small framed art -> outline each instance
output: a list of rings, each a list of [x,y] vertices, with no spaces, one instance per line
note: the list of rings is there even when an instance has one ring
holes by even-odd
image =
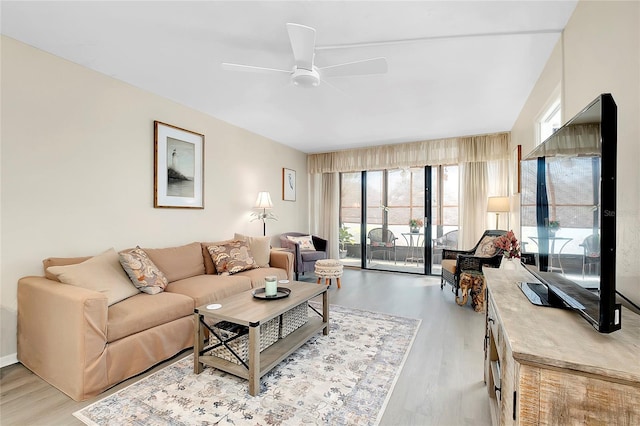
[[[164,123],[154,120],[154,208],[204,208],[203,198],[204,150],[204,135]]]
[[[288,201],[296,201],[296,174],[295,170],[283,168],[283,200]]]

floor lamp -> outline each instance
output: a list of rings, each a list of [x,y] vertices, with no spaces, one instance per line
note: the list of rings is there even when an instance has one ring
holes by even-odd
[[[259,192],[254,208],[258,209],[262,209],[262,212],[255,212],[252,214],[255,218],[251,220],[262,220],[263,224],[263,235],[266,236],[266,219],[278,220],[273,213],[267,211],[267,209],[273,209],[273,204],[270,195],[270,193],[266,191]]]
[[[488,212],[496,214],[496,222],[495,229],[498,230],[499,218],[499,214],[505,212],[510,212],[510,206],[509,197],[501,196],[495,196],[493,197],[488,197],[487,210]]]

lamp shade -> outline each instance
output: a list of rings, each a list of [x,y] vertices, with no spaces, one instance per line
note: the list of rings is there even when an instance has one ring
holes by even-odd
[[[501,212],[510,212],[510,204],[509,197],[499,196],[494,197],[488,197],[487,212],[492,212],[496,213]]]
[[[256,201],[255,208],[267,209],[271,209],[273,206],[271,198],[269,192],[264,191],[258,193],[258,196]]]

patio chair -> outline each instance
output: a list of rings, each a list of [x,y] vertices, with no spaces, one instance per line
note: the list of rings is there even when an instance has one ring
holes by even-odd
[[[595,265],[597,273],[600,263],[601,259],[600,250],[600,236],[597,234],[593,234],[586,237],[580,245],[584,249],[582,269],[582,274],[583,280],[585,277],[585,267],[588,266],[589,268],[589,273],[591,273],[591,267]]]
[[[442,260],[442,253],[443,249],[457,249],[458,243],[458,230],[454,230],[448,232],[441,236],[433,239],[433,243],[432,247],[433,249],[432,256],[434,264],[440,264]]]
[[[369,262],[371,262],[373,258],[373,254],[381,252],[383,253],[383,260],[388,254],[389,261],[393,252],[394,262],[395,264],[397,262],[396,253],[396,242],[397,238],[391,230],[380,228],[374,228],[368,232],[367,239],[369,240],[367,248],[368,252]]]

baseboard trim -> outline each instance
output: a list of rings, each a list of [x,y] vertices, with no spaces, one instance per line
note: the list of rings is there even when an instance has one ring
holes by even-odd
[[[17,363],[18,363],[17,354],[18,353],[14,353],[1,357],[0,358],[0,368]]]

